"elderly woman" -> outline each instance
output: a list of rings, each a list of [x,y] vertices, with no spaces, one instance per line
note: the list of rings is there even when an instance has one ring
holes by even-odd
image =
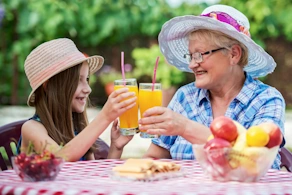
[[[250,38],[249,29],[249,21],[242,13],[232,7],[223,5],[214,5],[205,9],[200,16],[183,16],[174,18],[164,24],[159,35],[159,43],[161,51],[168,62],[183,71],[192,72],[195,76],[195,82],[186,85],[178,89],[167,108],[157,107],[148,110],[144,113],[144,118],[140,120],[141,128],[151,134],[161,134],[159,138],[153,139],[145,157],[183,159],[194,159],[192,144],[204,144],[211,133],[209,127],[214,118],[221,116],[225,116],[237,121],[246,128],[268,121],[276,123],[284,134],[285,103],[281,94],[276,89],[261,82],[256,78],[265,76],[273,71],[276,65],[272,57]],[[279,170],[280,162],[279,153],[272,167]],[[283,138],[282,146],[286,142]]]

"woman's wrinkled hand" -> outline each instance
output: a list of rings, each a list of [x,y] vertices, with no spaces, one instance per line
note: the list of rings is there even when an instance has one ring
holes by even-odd
[[[146,132],[150,134],[165,135],[183,135],[186,128],[187,120],[187,118],[182,115],[175,112],[167,108],[163,107],[153,107],[144,112],[143,119],[142,117],[139,121],[140,126],[139,129],[141,130],[148,131]]]

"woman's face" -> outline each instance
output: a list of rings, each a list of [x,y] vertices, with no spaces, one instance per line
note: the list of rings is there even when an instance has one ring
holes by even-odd
[[[82,113],[84,110],[86,105],[87,99],[90,93],[91,93],[91,89],[89,85],[89,67],[87,61],[85,62],[83,62],[80,71],[79,80],[78,85],[73,97],[72,104],[72,110],[73,112]]]
[[[209,54],[203,55],[203,61],[197,64],[194,59],[190,62],[189,67],[193,72],[196,78],[196,87],[201,88],[208,89],[210,90],[218,86],[223,85],[228,79],[231,70],[229,69],[231,68],[229,56],[229,50],[226,55],[221,52],[224,50],[220,50]],[[189,40],[189,52],[191,53],[198,52],[203,53],[220,48],[216,46],[209,44],[207,40]]]

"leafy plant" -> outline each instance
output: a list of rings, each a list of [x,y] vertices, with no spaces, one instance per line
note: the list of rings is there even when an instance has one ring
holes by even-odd
[[[34,0],[0,0],[0,19],[1,23],[0,30],[0,86],[0,104],[13,104],[26,103],[26,98],[31,90],[29,83],[25,75],[23,65],[26,58],[30,51],[43,42],[56,38],[65,37],[72,39],[80,50],[86,52],[90,55],[97,54],[103,54],[108,63],[117,66],[115,59],[116,51],[128,49],[130,50],[138,44],[143,44],[149,40],[156,37],[159,32],[162,25],[168,18],[173,16],[173,14],[164,0],[138,1],[123,1],[109,0],[105,1],[87,0],[86,1],[74,0],[59,1],[53,0],[44,0],[40,1]],[[91,83],[95,81],[91,79]]]
[[[98,75],[99,79],[100,79],[101,83],[105,85],[109,83],[113,83],[115,81],[113,80],[122,79],[122,73],[119,71],[115,69],[111,66],[107,65],[104,65]],[[131,78],[134,76],[131,73],[132,67],[133,66],[129,64],[125,64],[125,74],[126,78]]]
[[[184,82],[186,78],[184,73],[173,66],[169,65],[160,51],[159,47],[158,45],[154,45],[149,48],[135,48],[132,53],[132,56],[135,61],[135,67],[133,71],[133,74],[137,79],[143,76],[149,76],[151,79],[153,75],[153,72],[156,60],[159,55],[160,59],[156,73],[156,82],[160,82],[162,85],[162,87],[166,89],[172,87],[170,86],[175,86],[175,87],[179,86],[182,82]],[[149,82],[153,82],[150,79]]]

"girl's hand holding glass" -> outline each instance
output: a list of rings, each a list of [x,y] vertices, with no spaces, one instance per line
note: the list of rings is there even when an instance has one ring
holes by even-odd
[[[105,118],[111,121],[115,120],[117,118],[123,113],[136,105],[136,103],[137,97],[136,97],[134,92],[129,92],[129,89],[127,88],[122,88],[112,92],[109,96],[107,101],[103,107],[101,111],[105,116]]]
[[[125,136],[120,133],[119,128],[118,119],[116,119],[113,123],[111,130],[111,145],[117,149],[118,150],[122,150],[127,143],[128,143],[132,140],[133,136]]]

